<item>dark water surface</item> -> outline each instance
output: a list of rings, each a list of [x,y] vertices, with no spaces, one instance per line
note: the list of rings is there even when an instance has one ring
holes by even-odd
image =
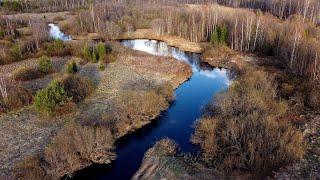
[[[165,56],[172,56],[178,60],[186,62],[192,67],[193,73],[191,78],[176,89],[175,94],[175,101],[166,112],[162,113],[161,117],[135,133],[131,134],[120,140],[116,148],[117,159],[109,165],[94,165],[78,172],[74,177],[76,179],[114,179],[121,180],[130,179],[139,168],[141,164],[145,152],[155,144],[155,142],[165,137],[172,139],[179,144],[182,152],[196,154],[198,149],[190,143],[190,137],[194,130],[192,126],[197,119],[201,116],[201,110],[218,92],[226,89],[230,85],[229,72],[225,69],[213,68],[206,66],[199,65],[199,55],[185,52],[173,47],[167,46],[166,43],[153,40],[129,40],[121,42],[125,46],[137,50],[143,51],[154,55]]]

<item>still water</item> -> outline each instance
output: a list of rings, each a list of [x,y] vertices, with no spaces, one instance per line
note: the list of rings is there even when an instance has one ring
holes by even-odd
[[[231,82],[229,75],[229,71],[225,69],[213,68],[206,65],[201,65],[200,60],[200,54],[188,53],[167,45],[166,43],[153,40],[142,40],[127,40],[122,42],[122,45],[132,49],[142,51],[159,56],[169,56],[181,61],[185,62],[191,66],[193,73],[190,79],[178,87],[175,91],[175,101],[159,118],[149,125],[143,128],[137,132],[129,135],[119,142],[116,149],[117,159],[109,165],[95,165],[87,168],[81,171],[74,176],[75,179],[123,179],[130,179],[139,168],[141,164],[145,152],[154,145],[156,141],[166,137],[172,139],[179,144],[182,152],[196,154],[198,149],[190,143],[190,136],[194,131],[193,124],[201,115],[201,109],[219,92],[227,89]]]

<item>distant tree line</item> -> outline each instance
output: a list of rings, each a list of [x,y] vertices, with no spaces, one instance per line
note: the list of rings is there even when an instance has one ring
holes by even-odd
[[[25,12],[52,12],[69,10],[88,7],[87,6],[91,3],[102,1],[100,0],[3,0],[4,1],[0,3],[1,9],[8,12],[12,11]]]
[[[190,40],[196,42],[200,42],[212,40],[217,42],[217,33],[221,32],[221,26],[227,26],[225,34],[228,34],[228,37],[224,37],[228,45],[235,50],[245,52],[259,52],[268,55],[274,55],[282,60],[295,72],[300,75],[305,76],[318,83],[320,82],[320,29],[312,23],[304,21],[302,16],[294,16],[289,19],[282,21],[270,15],[247,10],[235,9],[232,10],[214,6],[211,8],[205,8],[198,10],[178,10],[172,9],[168,12],[163,13],[163,17],[154,21],[152,27],[156,32],[164,34],[176,35]]]
[[[299,75],[304,76],[315,82],[320,82],[320,29],[312,22],[306,20],[304,14],[291,16],[285,20],[282,20],[269,14],[258,11],[237,8],[233,9],[220,6],[200,6],[197,8],[192,8],[182,5],[177,4],[168,6],[169,3],[180,2],[175,0],[170,2],[163,0],[156,1],[136,0],[132,1],[120,0],[112,0],[110,1],[90,5],[90,9],[79,12],[78,22],[80,29],[78,32],[97,32],[109,39],[115,38],[124,33],[129,33],[138,28],[152,28],[159,35],[163,35],[167,34],[182,37],[194,42],[203,42],[214,41],[223,28],[224,34],[223,41],[233,49],[238,51],[247,52],[257,52],[278,57],[290,68]],[[180,6],[178,9],[174,6]],[[314,1],[309,2],[314,4]]]
[[[308,19],[312,22],[315,23],[319,24],[320,22],[320,1],[318,0],[215,0],[220,4],[221,4],[234,7],[244,7],[248,8],[259,9],[263,11],[268,12],[283,19],[287,18],[291,15],[296,14],[303,16],[303,20]]]
[[[113,3],[122,4],[130,4],[141,5],[140,7],[151,5],[157,6],[162,5],[197,4],[212,4],[216,3],[227,6],[236,7],[243,7],[262,10],[262,11],[270,13],[282,19],[285,19],[292,15],[296,14],[302,16],[304,22],[307,18],[311,22],[315,24],[320,24],[320,0],[109,0],[105,3],[115,4]],[[0,4],[2,10],[8,11],[31,12],[39,12],[62,11],[83,8],[88,8],[92,4],[103,3],[103,0],[3,0]]]
[[[96,32],[108,39],[113,39],[124,33],[130,33],[139,28],[151,28],[159,35],[163,35],[167,34],[182,37],[194,42],[206,42],[210,41],[215,42],[220,41],[218,36],[219,32],[219,28],[224,27],[224,44],[228,45],[235,50],[245,52],[257,52],[269,55],[274,55],[284,62],[295,72],[300,75],[307,77],[315,82],[320,82],[320,31],[316,24],[319,22],[319,1],[313,0],[217,0],[111,0],[107,1],[97,0],[61,0],[57,1],[51,0],[23,0],[19,3],[24,3],[29,9],[33,5],[26,3],[32,1],[38,9],[49,11],[61,8],[58,10],[86,7],[77,11],[78,15],[74,25],[70,25],[71,29],[78,33],[83,33]],[[46,39],[45,26],[38,22],[33,22],[20,20],[29,26],[35,32],[31,41],[24,43],[25,49],[39,49],[40,42]],[[5,18],[1,21],[3,34],[15,34],[15,28],[20,24],[19,19],[12,22]],[[211,5],[199,6],[196,8],[191,8],[184,3],[196,3],[200,4],[209,3],[217,3],[235,7],[248,7],[261,10],[254,10],[235,8],[234,9],[221,6]],[[273,14],[283,19],[270,15]],[[264,11],[270,12],[271,14],[262,12]]]

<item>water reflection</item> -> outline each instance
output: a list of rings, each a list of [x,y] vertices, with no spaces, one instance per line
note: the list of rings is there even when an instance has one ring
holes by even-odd
[[[175,91],[175,100],[168,110],[162,113],[163,114],[152,123],[147,126],[124,138],[118,143],[116,149],[117,159],[109,165],[92,166],[76,173],[75,179],[130,179],[139,168],[142,162],[144,154],[147,150],[153,146],[156,141],[166,137],[175,141],[181,147],[181,152],[190,153],[194,155],[198,153],[197,147],[190,142],[190,137],[194,132],[193,123],[202,116],[202,108],[210,102],[213,96],[222,91],[227,89],[230,82],[228,78],[230,70],[216,68],[200,63],[200,54],[187,53],[171,47],[164,43],[151,40],[133,40],[131,41],[123,41],[122,44],[130,48],[161,56],[170,56],[187,63],[192,67],[193,71],[191,78],[180,86]]]
[[[208,66],[202,65],[200,59],[200,54],[184,52],[177,48],[169,46],[164,42],[162,42],[154,40],[143,39],[139,39],[137,40],[126,40],[122,42],[123,45],[132,49],[141,51],[149,53],[154,55],[172,57],[176,59],[184,62],[190,65],[192,69],[193,73],[198,73],[209,78],[216,79],[214,78],[220,77],[218,78],[224,77],[225,82],[229,85],[231,82],[231,78],[227,77],[229,72],[225,69],[219,69]]]
[[[57,25],[53,24],[49,24],[50,30],[50,37],[54,38],[55,39],[59,39],[65,41],[67,41],[72,40],[70,36],[69,35],[65,35],[60,29]]]

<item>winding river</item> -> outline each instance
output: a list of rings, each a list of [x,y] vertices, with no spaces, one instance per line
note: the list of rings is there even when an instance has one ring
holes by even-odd
[[[122,45],[132,49],[142,51],[159,56],[170,56],[180,61],[185,62],[191,66],[193,73],[190,79],[178,87],[175,91],[175,100],[168,110],[162,113],[160,117],[152,123],[134,133],[127,136],[119,141],[116,146],[117,159],[109,165],[94,165],[78,172],[73,179],[130,179],[139,168],[141,164],[145,152],[154,145],[156,141],[166,137],[172,139],[180,145],[182,152],[187,153],[196,154],[197,150],[195,146],[190,143],[190,137],[194,130],[192,126],[197,119],[201,116],[201,110],[218,92],[226,89],[231,82],[229,75],[229,71],[225,69],[213,68],[206,65],[201,65],[200,60],[200,54],[188,53],[167,45],[166,43],[153,40],[130,40],[122,41]]]

